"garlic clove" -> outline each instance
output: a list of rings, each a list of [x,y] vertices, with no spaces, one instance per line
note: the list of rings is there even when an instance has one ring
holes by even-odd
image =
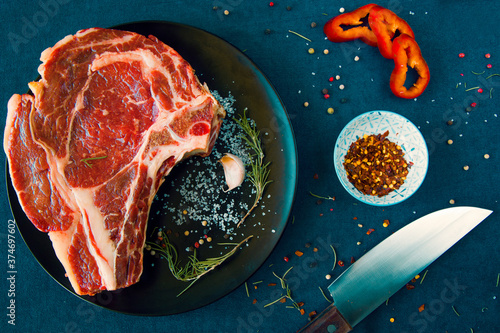
[[[243,182],[245,175],[245,169],[244,165],[242,161],[239,157],[229,153],[227,153],[218,161],[222,164],[225,176],[226,183],[228,187],[224,192],[227,192],[241,185]]]

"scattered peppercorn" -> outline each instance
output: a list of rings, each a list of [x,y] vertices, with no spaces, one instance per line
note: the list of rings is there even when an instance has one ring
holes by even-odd
[[[345,10],[342,6],[339,10],[340,13],[344,13]]]
[[[315,52],[314,48],[309,48],[308,51],[309,54],[314,54]]]
[[[189,231],[187,229],[184,233],[185,236],[188,236],[189,235]]]
[[[466,165],[462,168],[466,171],[469,170],[469,166],[467,165]]]
[[[303,106],[306,107],[310,106],[309,105],[309,103],[308,102],[304,102]]]
[[[477,105],[477,103],[473,102],[473,104],[472,102],[470,106],[472,107],[476,107]]]
[[[360,57],[359,59],[359,56],[355,56],[354,59],[354,61],[359,61]]]
[[[324,94],[324,98],[326,99],[330,98],[330,95],[328,94]]]
[[[491,56],[488,52],[486,55],[485,53],[485,58],[490,58]]]
[[[450,199],[449,202],[451,204],[455,204],[455,200],[454,199]]]
[[[459,53],[459,55],[457,55],[461,58],[464,58],[465,56],[465,54],[463,53]]]
[[[484,154],[484,159],[489,159],[490,157],[490,155],[488,154]]]
[[[452,139],[448,139],[450,140],[447,140],[448,145],[449,145],[453,144],[453,140]]]
[[[447,125],[451,126],[451,125],[455,124],[454,123],[453,119],[451,119],[447,121]]]
[[[492,64],[487,64],[486,67],[488,68],[492,68]]]
[[[329,50],[328,49],[324,49],[323,52],[325,55],[329,54]]]
[[[339,84],[339,89],[342,90],[346,87],[342,84],[340,86]]]
[[[313,248],[313,252],[318,252],[318,248],[314,247],[316,248]]]
[[[479,92],[477,93],[483,93],[483,89],[481,88],[480,87],[477,91]]]
[[[334,77],[330,77],[329,80],[331,82],[335,81],[334,80]]]
[[[207,237],[207,242],[211,242],[212,240],[212,238],[211,237]]]
[[[225,16],[229,15],[229,11],[228,10],[224,10],[224,15],[227,15]]]
[[[329,274],[328,274],[324,277],[328,280],[331,279],[331,275]]]
[[[274,2],[270,2],[269,5],[271,7],[275,6],[274,5]]]
[[[310,248],[311,247],[311,243],[306,243],[305,246],[306,248]]]
[[[335,79],[338,80],[340,80],[341,76],[340,78],[340,75],[336,75]]]
[[[314,28],[318,25],[317,24],[316,22],[312,22],[311,24],[311,28]]]
[[[469,107],[466,107],[465,111],[467,112],[471,112],[472,111],[472,107],[471,106],[467,106]]]
[[[333,114],[334,113],[334,109],[330,107],[330,108],[327,109],[327,111],[329,114]]]
[[[394,318],[390,318],[390,320],[388,320],[392,323],[396,321],[395,320]]]
[[[204,240],[202,239],[201,239],[197,242],[201,245],[204,244]]]
[[[322,92],[321,90],[322,94],[328,94],[328,89],[324,88],[323,90],[322,88]]]

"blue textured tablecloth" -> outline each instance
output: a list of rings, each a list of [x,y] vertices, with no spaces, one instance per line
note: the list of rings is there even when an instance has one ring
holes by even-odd
[[[91,305],[70,294],[50,277],[36,261],[18,236],[16,246],[15,296],[9,295],[10,282],[7,265],[9,220],[13,219],[5,191],[0,200],[0,277],[0,332],[294,332],[306,324],[309,311],[322,311],[328,304],[317,287],[326,288],[330,282],[324,275],[338,276],[349,266],[351,257],[358,258],[379,242],[411,221],[433,211],[451,206],[451,198],[458,205],[476,206],[495,210],[493,214],[430,266],[422,284],[417,279],[412,290],[404,288],[354,328],[354,332],[499,332],[500,323],[498,275],[500,271],[499,256],[499,150],[500,76],[489,76],[500,72],[500,2],[484,0],[471,1],[433,0],[409,1],[379,1],[380,5],[392,9],[411,25],[431,72],[431,81],[423,95],[416,100],[399,99],[390,92],[388,81],[394,63],[381,57],[377,49],[356,42],[337,44],[326,41],[321,27],[343,7],[349,11],[367,3],[360,1],[280,1],[253,1],[231,0],[196,1],[90,1],[61,0],[19,1],[5,0],[0,3],[1,24],[0,81],[0,127],[4,128],[7,102],[12,94],[26,92],[28,82],[35,78],[41,51],[80,29],[97,26],[106,27],[128,22],[147,20],[175,21],[201,28],[221,37],[245,52],[266,74],[284,101],[296,136],[299,169],[296,199],[292,212],[294,223],[290,222],[271,256],[247,282],[264,281],[258,289],[251,288],[249,298],[243,285],[225,297],[203,308],[177,315],[162,317],[139,317],[120,314]],[[332,162],[333,144],[342,127],[355,116],[370,110],[389,110],[402,114],[418,126],[427,142],[430,156],[429,170],[424,183],[413,197],[395,206],[379,208],[356,202],[341,186],[336,177]],[[271,272],[283,272],[293,265],[298,268],[290,272],[289,278],[294,278],[293,299],[304,302],[305,316],[281,303],[264,308],[273,296],[267,284],[276,281]],[[307,242],[319,247],[323,244],[333,244],[345,266],[331,270],[333,260],[331,252],[314,267],[305,266],[292,252],[302,249],[309,258],[313,254],[304,247]],[[15,326],[8,323],[10,300],[15,298]],[[319,204],[308,192],[337,198]],[[1,153],[0,166],[4,175],[5,156]],[[330,99],[325,99],[321,91],[329,88]],[[341,80],[330,83],[329,78],[340,74]],[[386,218],[392,223],[386,228],[381,225]],[[312,42],[293,34],[289,30],[302,34]],[[477,103],[469,113],[465,110],[472,103]],[[452,127],[445,123],[450,119],[456,120]],[[482,93],[467,88],[482,87]],[[369,227],[376,230],[369,235],[365,234]],[[334,115],[327,112],[329,106],[335,109]],[[283,260],[284,255],[292,258],[288,263]],[[314,48],[316,52],[309,55],[308,48]]]

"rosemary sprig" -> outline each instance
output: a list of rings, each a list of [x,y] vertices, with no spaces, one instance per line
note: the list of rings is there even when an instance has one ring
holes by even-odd
[[[256,191],[254,203],[237,225],[237,229],[242,224],[258,204],[267,185],[273,181],[268,179],[270,171],[269,166],[271,162],[264,163],[264,156],[265,158],[260,139],[260,131],[258,131],[254,122],[250,122],[246,116],[246,108],[242,117],[241,115],[239,119],[234,119],[246,134],[241,136],[248,146],[254,152],[251,155],[250,170],[246,173],[251,182],[254,186]]]
[[[285,278],[288,273],[290,272],[293,267],[292,265],[285,273],[284,273],[282,277],[278,276],[274,271],[273,275],[280,280],[281,286],[285,291],[285,294],[280,296],[279,298],[272,302],[265,305],[264,307],[267,307],[276,303],[284,298],[288,298],[292,303],[293,307],[294,308],[300,311],[300,307],[297,302],[294,301],[292,297],[291,291],[287,283]]]
[[[157,244],[154,242],[147,242],[151,249],[156,251],[167,260],[170,270],[175,278],[180,281],[191,282],[186,288],[177,295],[177,297],[183,294],[187,290],[204,275],[211,271],[221,264],[235,253],[239,247],[253,237],[253,235],[249,236],[233,247],[233,249],[227,253],[219,257],[213,258],[208,258],[204,260],[199,260],[196,255],[196,249],[191,257],[190,255],[184,267],[180,266],[178,254],[176,248],[170,242],[166,234],[161,230],[161,234],[162,244]]]
[[[87,161],[89,161],[98,160],[107,158],[107,156],[101,156],[99,157],[93,157],[81,159],[80,161],[84,163],[89,167],[92,167],[92,164]]]
[[[320,199],[330,200],[335,201],[336,198],[334,197],[326,197],[317,195],[311,192],[309,192],[311,196],[313,196]]]

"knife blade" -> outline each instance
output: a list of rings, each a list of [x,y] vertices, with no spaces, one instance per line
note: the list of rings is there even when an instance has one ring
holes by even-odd
[[[351,331],[353,327],[384,302],[481,222],[493,212],[489,210],[473,207],[454,207],[436,211],[418,219],[402,228],[380,243],[359,259],[341,274],[328,288],[334,302],[307,325],[298,332],[304,333],[312,332],[345,333]]]

